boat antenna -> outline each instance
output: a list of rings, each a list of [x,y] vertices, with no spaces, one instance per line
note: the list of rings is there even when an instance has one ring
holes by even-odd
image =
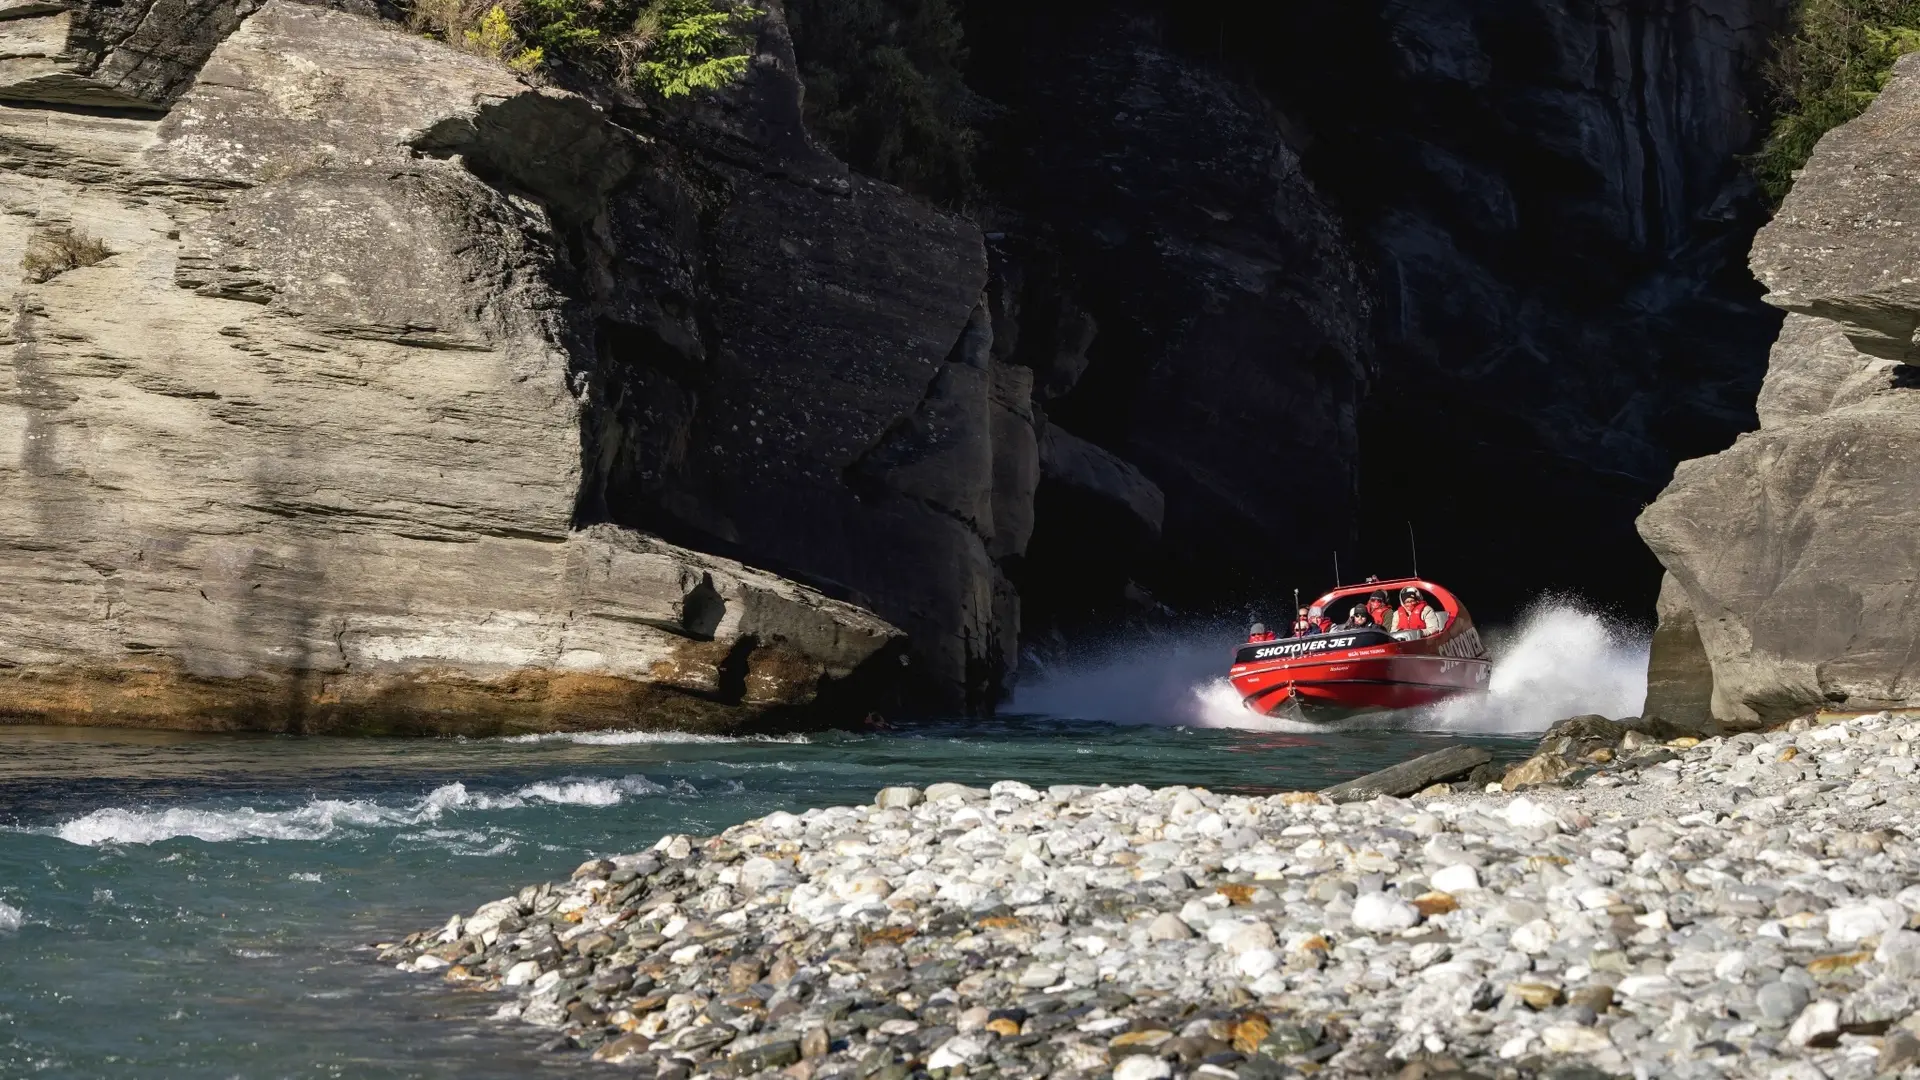
[[[1337,549],[1333,551],[1333,558],[1335,578],[1335,588],[1340,587],[1341,579],[1339,564],[1338,554]]]
[[[1293,590],[1293,596],[1294,602],[1293,607],[1296,612],[1300,606],[1300,592],[1297,586]]]
[[[1419,578],[1417,548],[1414,527],[1410,519],[1407,524],[1412,562],[1413,576]]]

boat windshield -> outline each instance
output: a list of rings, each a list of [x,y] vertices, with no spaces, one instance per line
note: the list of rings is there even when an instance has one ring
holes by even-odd
[[[1387,629],[1377,623],[1375,614],[1384,608],[1387,621],[1391,620],[1393,610],[1400,606],[1402,589],[1412,587],[1402,583],[1394,583],[1376,590],[1350,592],[1322,602],[1325,614],[1335,624],[1330,633],[1352,632],[1360,628],[1351,621],[1356,610],[1369,613],[1366,626]],[[1429,607],[1443,615],[1446,623],[1451,623],[1455,616],[1439,598],[1429,590],[1416,588],[1421,600]]]

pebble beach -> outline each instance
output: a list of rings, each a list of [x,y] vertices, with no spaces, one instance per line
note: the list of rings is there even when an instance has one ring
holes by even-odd
[[[1920,809],[1920,720],[1876,713],[1725,737],[1660,739],[1606,720],[1554,733],[1501,784],[1437,785],[1412,796],[1338,804],[1310,791],[1245,797],[1183,787],[996,784],[884,788],[870,804],[773,813],[707,837],[668,834],[646,850],[590,859],[567,880],[533,885],[377,949],[381,962],[499,998],[495,1017],[597,1074],[820,1080],[1082,1077],[1127,1080],[1276,1080],[1283,1077],[1756,1077],[1809,1080],[1920,1074],[1920,851],[1909,837]]]

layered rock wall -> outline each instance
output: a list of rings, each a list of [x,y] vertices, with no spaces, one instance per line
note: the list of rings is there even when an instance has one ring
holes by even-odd
[[[143,109],[104,114],[41,106],[106,103],[93,89],[76,98],[77,70],[103,87],[101,62],[70,42],[48,60],[67,75],[14,79],[0,108],[0,267],[84,237],[104,243],[106,258],[29,273],[0,295],[0,420],[11,452],[1,459],[0,713],[16,720],[298,730],[501,731],[634,723],[721,728],[830,701],[846,680],[898,665],[887,649],[900,632],[870,613],[766,573],[578,516],[590,334],[568,240],[641,166],[645,144],[578,97],[526,87],[503,69],[365,18],[277,1],[228,26],[154,10],[143,24],[176,32],[144,53],[177,58],[186,77],[112,83]],[[0,42],[49,33],[31,15],[0,21]],[[75,26],[99,12],[57,12]]]
[[[1772,223],[1760,232],[1751,260],[1771,302],[1790,312],[1773,349],[1759,405],[1760,428],[1720,454],[1683,463],[1670,486],[1639,519],[1639,530],[1686,599],[1662,624],[1691,617],[1713,677],[1713,712],[1724,724],[1745,725],[1781,719],[1817,708],[1874,709],[1920,702],[1920,405],[1920,288],[1920,251],[1907,224],[1920,214],[1920,56],[1902,59],[1891,82],[1865,115],[1825,136]]]

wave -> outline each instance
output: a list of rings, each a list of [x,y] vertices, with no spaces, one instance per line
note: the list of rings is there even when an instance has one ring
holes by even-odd
[[[0,901],[0,933],[8,933],[18,931],[24,923],[25,917],[21,909],[12,906],[4,901]]]
[[[1498,647],[1487,693],[1442,702],[1419,713],[1416,723],[1432,729],[1516,734],[1542,731],[1556,721],[1580,714],[1599,714],[1612,718],[1639,716],[1644,705],[1650,641],[1644,634],[1561,599],[1542,600],[1526,613],[1517,632]]]
[[[669,789],[640,775],[617,778],[572,778],[534,783],[503,794],[474,793],[458,782],[438,787],[421,799],[397,806],[366,800],[314,799],[301,806],[280,810],[259,810],[252,807],[140,809],[108,808],[97,810],[47,830],[59,838],[78,845],[149,844],[184,837],[213,842],[266,839],[311,841],[326,839],[344,831],[375,828],[403,828],[433,823],[454,811],[512,809],[537,804],[601,807],[616,806],[630,797],[667,794]]]
[[[1369,729],[1422,730],[1515,734],[1540,731],[1561,718],[1594,712],[1613,717],[1636,715],[1644,703],[1648,641],[1644,635],[1562,598],[1543,598],[1524,614],[1517,629],[1505,634],[1488,632],[1495,660],[1488,692],[1454,699],[1426,709],[1364,715],[1336,724],[1300,722],[1250,713],[1222,674],[1239,639],[1237,626],[1215,626],[1109,644],[1074,662],[1049,666],[1034,664],[1009,701],[1009,711],[1129,725],[1147,724],[1292,732]]]
[[[1027,671],[1016,685],[1006,707],[1009,713],[1105,722],[1126,726],[1153,725],[1207,725],[1207,707],[1200,695],[1219,679],[1229,661],[1231,646],[1239,641],[1234,628],[1223,624],[1192,629],[1182,633],[1152,633],[1144,640],[1124,640],[1105,643],[1072,660],[1049,665],[1029,656]],[[1256,715],[1240,710],[1248,721],[1260,719]]]
[[[811,741],[801,734],[728,736],[672,731],[639,731],[606,729],[601,731],[540,733],[498,737],[484,741],[510,743],[568,742],[583,745],[648,745],[752,743],[772,743],[805,744]]]

